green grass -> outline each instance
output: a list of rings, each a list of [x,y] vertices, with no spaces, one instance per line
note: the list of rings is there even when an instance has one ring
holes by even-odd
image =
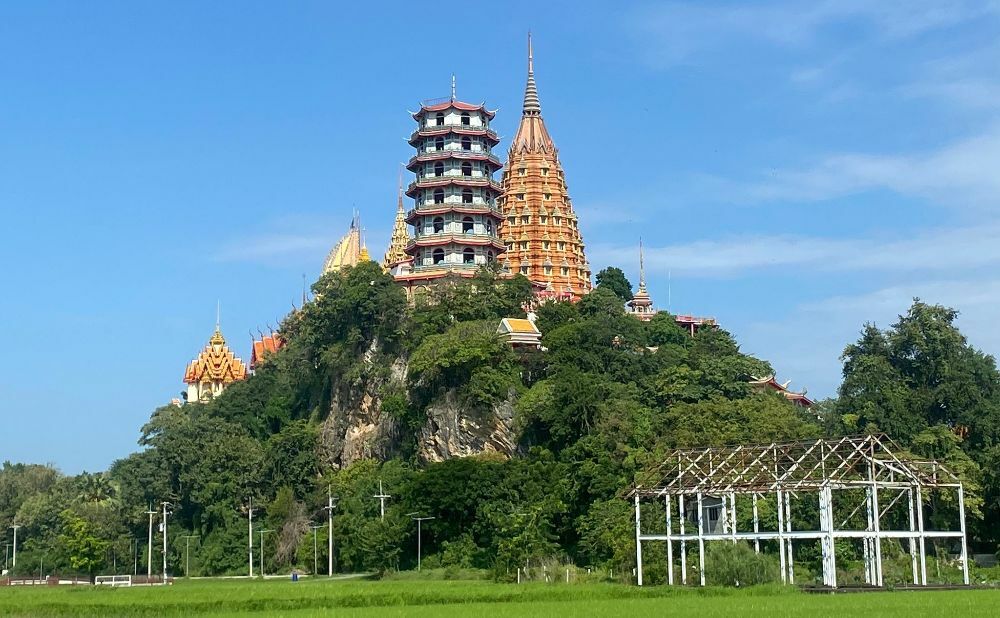
[[[832,595],[808,595],[789,588],[769,587],[738,590],[625,586],[614,584],[499,584],[483,581],[327,581],[321,579],[294,583],[284,580],[259,581],[225,580],[180,581],[171,587],[106,588],[102,587],[0,587],[0,616],[234,616],[254,613],[271,616],[482,616],[492,618],[503,616],[631,616],[696,615],[700,617],[773,616],[864,616],[939,616],[944,613],[964,617],[996,615],[1000,590],[897,592]]]

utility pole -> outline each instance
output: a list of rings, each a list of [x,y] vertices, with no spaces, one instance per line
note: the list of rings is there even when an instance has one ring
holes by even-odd
[[[329,528],[328,545],[328,575],[332,577],[334,572],[334,545],[333,522],[333,512],[335,508],[335,499],[332,495],[331,487],[328,484],[328,504],[325,508],[328,512],[328,524]]]
[[[418,513],[414,512],[408,514],[413,520],[417,522],[418,532],[418,550],[417,554],[418,560],[418,573],[421,569],[422,540],[422,534],[421,527],[422,521],[424,521],[436,519],[436,517],[413,517],[414,515],[418,515]]]
[[[189,543],[192,538],[199,538],[199,535],[184,535],[183,537],[185,540],[186,557],[185,564],[185,577],[188,578],[190,577],[189,572]]]
[[[263,537],[265,533],[273,532],[273,530],[268,529],[264,530],[260,530],[259,533],[260,545],[259,549],[260,557],[260,574],[263,579],[265,576],[265,568],[263,546]]]
[[[317,532],[318,529],[324,527],[321,525],[310,526],[313,532],[314,542],[314,563],[313,576],[318,575],[318,571]]]
[[[151,502],[149,508],[146,513],[149,517],[148,540],[147,569],[147,584],[152,575],[152,546],[153,524],[153,516],[158,512],[152,509],[152,504]]]
[[[387,499],[391,498],[391,496],[384,493],[382,486],[382,482],[380,478],[379,483],[379,490],[378,494],[372,496],[380,501],[380,511],[381,519],[384,520],[385,512],[385,503]]]
[[[17,531],[22,526],[14,524],[10,527],[13,529],[13,548],[12,565],[12,569],[16,567],[17,541]]]
[[[252,514],[253,514],[252,497],[250,495],[247,509],[248,515],[248,544],[249,558],[248,562],[249,568],[249,577],[253,579],[253,527],[252,523],[253,519]]]
[[[163,575],[164,583],[166,583],[167,575],[168,547],[168,512],[167,507],[172,504],[164,500],[162,503],[163,515],[162,525],[163,529]]]

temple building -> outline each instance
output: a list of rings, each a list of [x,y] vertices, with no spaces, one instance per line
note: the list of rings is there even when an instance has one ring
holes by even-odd
[[[657,312],[653,307],[653,302],[646,288],[644,269],[644,258],[641,238],[640,240],[639,250],[640,256],[640,276],[638,289],[631,300],[626,303],[627,312],[637,318],[643,321],[649,321]]]
[[[478,268],[497,259],[505,248],[498,235],[501,214],[496,204],[501,188],[492,176],[502,165],[491,150],[500,140],[489,125],[496,114],[481,104],[466,103],[456,100],[453,81],[451,99],[426,102],[411,116],[419,124],[408,140],[417,151],[405,166],[417,177],[406,189],[406,195],[415,200],[415,207],[406,216],[405,222],[413,226],[413,238],[406,243],[405,252],[411,259],[392,273],[412,293],[414,286],[434,281],[447,275],[472,276]]]
[[[249,368],[252,373],[263,361],[266,357],[276,352],[284,346],[284,341],[281,336],[275,333],[267,335],[260,334],[260,339],[253,339],[251,346],[251,354]]]
[[[805,390],[799,392],[791,391],[788,387],[791,381],[789,380],[779,384],[774,375],[761,377],[753,377],[749,382],[750,387],[760,392],[776,392],[780,394],[793,404],[799,406],[806,408],[810,408],[814,405],[814,401],[807,396]]]
[[[499,232],[507,248],[502,261],[511,273],[522,273],[545,290],[540,296],[577,300],[591,290],[591,272],[585,254],[577,217],[570,200],[564,173],[556,148],[543,121],[533,70],[533,53],[529,33],[528,44],[528,73],[521,121],[510,148],[502,180],[503,193],[499,201],[504,218]]]
[[[364,241],[360,224],[360,214],[354,213],[349,230],[333,248],[326,259],[321,274],[325,274],[338,271],[347,266],[355,266],[361,261],[369,261],[370,257]]]
[[[184,376],[184,382],[188,385],[186,401],[191,402],[208,402],[221,394],[229,384],[246,379],[248,369],[241,359],[235,356],[228,346],[217,323],[215,330],[206,347],[188,366]]]
[[[394,269],[398,270],[399,265],[410,260],[410,256],[406,252],[406,247],[411,239],[408,233],[403,199],[402,178],[401,171],[400,176],[398,192],[397,211],[389,246],[384,256],[382,265],[384,270],[388,272],[394,272]]]

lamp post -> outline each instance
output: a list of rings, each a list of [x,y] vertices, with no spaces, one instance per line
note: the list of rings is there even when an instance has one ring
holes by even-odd
[[[183,537],[185,540],[185,552],[186,556],[185,563],[185,577],[189,579],[189,543],[192,538],[199,538],[199,535],[184,535]]]
[[[253,527],[252,523],[253,519],[252,514],[253,514],[252,495],[248,500],[248,505],[246,509],[248,514],[248,556],[249,577],[253,579]]]
[[[152,509],[152,504],[151,502],[149,508],[146,513],[149,517],[148,532],[148,542],[147,565],[147,584],[152,575],[152,552],[153,516],[158,512]]]
[[[318,571],[317,532],[318,529],[324,527],[321,525],[310,526],[313,532],[314,548],[314,565],[313,574],[314,576],[318,575]]]
[[[271,529],[259,530],[259,539],[260,547],[259,545],[260,561],[260,574],[263,579],[265,576],[265,568],[263,546],[263,537],[265,533],[273,532]]]
[[[334,545],[333,522],[333,512],[336,506],[336,499],[332,494],[332,489],[328,484],[328,505],[324,509],[328,511],[328,524],[329,528],[328,543],[328,576],[332,577],[334,572]]]
[[[162,501],[162,512],[163,518],[162,522],[163,530],[163,575],[164,583],[166,583],[167,575],[168,547],[168,514],[170,513],[166,508],[172,504],[167,501]]]
[[[17,542],[17,531],[22,526],[15,524],[10,527],[13,529],[13,548],[12,563],[11,567],[12,569],[16,568]]]
[[[415,512],[408,514],[413,520],[417,522],[418,532],[418,550],[417,554],[418,560],[418,573],[421,569],[422,540],[422,534],[421,527],[422,521],[424,521],[436,519],[436,517],[412,517],[419,514]]]
[[[382,487],[382,482],[380,478],[379,483],[379,490],[378,494],[372,496],[380,501],[380,511],[381,519],[384,520],[385,512],[385,503],[387,499],[391,498],[391,495],[385,494]]]

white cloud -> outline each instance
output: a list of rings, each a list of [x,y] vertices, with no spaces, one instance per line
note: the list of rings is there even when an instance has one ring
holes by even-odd
[[[217,261],[238,262],[266,262],[282,259],[311,256],[331,248],[337,240],[329,235],[312,235],[277,234],[248,237],[226,243],[213,256]]]
[[[930,230],[907,238],[879,239],[875,238],[847,239],[822,238],[799,235],[744,235],[663,247],[649,246],[645,248],[647,271],[665,273],[669,270],[678,274],[706,277],[727,277],[743,275],[762,270],[806,268],[813,272],[873,271],[878,272],[946,272],[1000,265],[1000,222],[971,227]],[[592,264],[612,263],[623,255],[637,255],[637,247],[628,246],[596,245],[589,252]]]
[[[767,180],[750,184],[740,189],[739,194],[751,201],[783,200],[796,201],[815,201],[845,196],[875,189],[886,189],[905,195],[927,198],[942,204],[967,208],[1000,209],[1000,126],[993,126],[982,134],[960,140],[929,153],[901,155],[843,154],[829,156],[814,166],[796,170],[774,170]]]
[[[629,25],[643,45],[650,60],[657,65],[669,65],[685,61],[698,52],[717,46],[723,41],[757,40],[788,47],[801,47],[812,43],[825,28],[851,22],[871,26],[871,36],[886,39],[901,39],[965,23],[1000,10],[997,2],[978,2],[970,0],[829,0],[815,3],[789,2],[772,2],[749,6],[745,4],[663,3],[632,13]]]

